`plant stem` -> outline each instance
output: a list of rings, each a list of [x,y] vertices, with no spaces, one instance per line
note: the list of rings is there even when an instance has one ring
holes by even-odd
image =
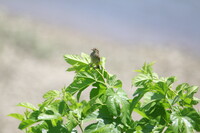
[[[83,133],[83,129],[81,124],[79,124],[79,126],[82,132]]]

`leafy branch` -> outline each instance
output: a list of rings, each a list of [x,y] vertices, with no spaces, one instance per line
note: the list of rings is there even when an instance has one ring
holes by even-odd
[[[155,132],[178,133],[182,132],[186,133],[191,132],[200,131],[200,112],[193,107],[198,104],[200,100],[193,95],[198,91],[198,86],[191,86],[186,83],[181,84],[176,87],[172,84],[176,81],[176,77],[159,77],[152,69],[152,63],[150,64],[145,63],[143,67],[136,71],[140,74],[133,78],[132,86],[137,88],[132,98],[129,98],[122,87],[122,82],[116,78],[116,76],[108,73],[105,68],[105,58],[101,58],[101,69],[96,69],[90,66],[91,61],[89,55],[83,53],[80,55],[65,55],[64,57],[67,63],[72,66],[66,70],[69,71],[74,71],[76,74],[71,84],[60,91],[52,90],[43,95],[44,101],[36,107],[29,103],[19,103],[18,106],[25,107],[27,110],[22,114],[15,113],[8,115],[21,121],[18,128],[25,131],[27,133],[74,133],[78,132],[78,127],[80,128],[80,132],[87,133],[120,133],[124,132],[129,133],[146,133]],[[88,101],[80,99],[83,90],[91,88]],[[138,120],[136,120],[131,116],[136,113],[142,117]]]

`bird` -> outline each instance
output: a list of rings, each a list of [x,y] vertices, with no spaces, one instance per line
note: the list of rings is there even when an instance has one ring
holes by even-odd
[[[99,50],[97,48],[93,48],[92,50],[91,48],[92,52],[90,55],[91,59],[91,65],[93,65],[93,63],[96,67],[97,68],[101,69],[100,68],[100,64],[101,58],[100,60]]]

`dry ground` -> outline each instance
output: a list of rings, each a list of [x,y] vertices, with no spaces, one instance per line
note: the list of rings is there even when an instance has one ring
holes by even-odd
[[[64,85],[68,85],[72,81],[74,73],[64,72],[68,66],[63,59],[63,54],[79,54],[82,52],[90,54],[91,48],[96,47],[100,49],[100,54],[106,57],[107,61],[106,67],[110,73],[117,74],[118,78],[122,80],[124,85],[124,89],[128,92],[129,96],[134,92],[134,88],[131,88],[131,78],[136,74],[131,70],[139,69],[144,62],[150,62],[155,61],[154,70],[162,76],[178,76],[178,83],[187,82],[191,84],[200,86],[200,72],[199,68],[200,64],[200,59],[185,49],[169,44],[161,46],[154,44],[134,44],[130,45],[120,44],[114,41],[104,40],[102,38],[98,38],[91,35],[85,35],[82,33],[69,28],[61,28],[18,16],[18,17],[8,14],[4,12],[0,12],[0,95],[1,106],[0,111],[0,133],[20,133],[21,131],[17,129],[19,121],[6,116],[7,114],[15,112],[21,112],[25,110],[20,107],[16,107],[15,105],[20,102],[29,102],[36,105],[42,101],[42,94],[47,91],[53,89],[61,89]]]

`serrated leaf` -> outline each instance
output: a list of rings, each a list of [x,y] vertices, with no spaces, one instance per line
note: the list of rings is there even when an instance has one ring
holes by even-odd
[[[133,78],[132,83],[133,85],[137,87],[141,87],[148,83],[149,81],[150,83],[152,81],[152,77],[150,75],[142,74],[138,74],[137,76]]]
[[[198,103],[195,103],[199,101],[196,101],[194,95],[198,90],[199,89],[198,86],[190,86],[190,85],[186,83],[182,83],[184,84],[181,84],[176,87],[176,91],[178,94],[178,95],[182,101],[180,101],[180,104],[187,105],[187,106],[191,106],[196,104]]]
[[[181,112],[182,116],[186,116],[190,118],[192,120],[192,124],[195,129],[195,130],[200,131],[200,115],[194,108],[188,107],[189,108],[184,108]]]
[[[47,99],[51,98],[55,98],[59,97],[60,93],[59,91],[55,90],[51,90],[49,91],[43,95],[43,98]]]
[[[87,122],[98,119],[99,112],[97,111],[95,111],[93,112],[88,115],[87,114],[87,118],[86,116],[85,119],[83,121],[84,123]]]
[[[89,86],[95,83],[99,83],[103,85],[105,85],[105,82],[102,74],[97,70],[91,69],[93,70],[87,69],[85,69],[85,71],[80,72],[76,74],[74,81],[66,88],[66,91],[73,95],[78,92],[79,92],[77,96],[78,101],[79,100],[81,93],[81,92]]]
[[[43,109],[54,101],[54,98],[50,98],[46,100],[43,102],[44,103],[37,105],[39,106],[39,110],[42,111],[43,111]]]
[[[68,116],[67,117],[67,122],[65,126],[68,130],[68,132],[71,132],[79,123],[79,122],[75,117],[73,114],[73,112],[70,112]]]
[[[28,108],[35,111],[36,110],[38,109],[33,105],[31,103],[23,102],[16,105],[19,106],[23,107]]]
[[[107,106],[110,112],[111,113],[115,116],[118,116],[120,112],[120,106],[121,102],[117,94],[115,94],[115,93],[112,89],[108,89],[107,92],[108,97],[106,103]]]
[[[106,105],[107,105],[109,112],[115,116],[120,116],[121,120],[124,124],[127,124],[128,119],[129,121],[130,115],[130,103],[128,102],[128,98],[126,94],[121,88],[117,89],[116,93],[111,87],[110,89],[108,89],[106,93],[107,97]]]
[[[161,100],[165,98],[162,94],[150,92],[147,92],[143,97],[142,101],[141,108],[146,108],[147,109],[151,108],[153,103],[157,103]]]
[[[89,55],[82,53],[80,57],[80,55],[65,55],[64,57],[67,63],[69,63],[69,64],[73,66],[69,68],[68,69],[67,71],[79,71],[90,63],[90,59]]]
[[[110,124],[106,124],[106,125],[100,120],[99,122],[95,123],[89,125],[85,128],[84,133],[122,133],[114,126],[116,125]]]
[[[172,128],[175,133],[183,132],[188,133],[194,133],[195,129],[194,131],[194,122],[186,113],[184,109],[184,111],[179,109],[178,107],[177,109],[173,110],[172,114],[171,114],[170,118],[172,122]]]
[[[156,64],[153,62],[151,63],[144,63],[143,68],[142,66],[141,72],[145,74],[150,74],[151,75],[153,70],[152,67],[153,64]]]
[[[146,93],[150,90],[146,88],[138,88],[133,95],[134,97],[132,100],[131,104],[130,105],[130,111],[132,111],[136,106],[142,98],[144,95]]]
[[[82,91],[89,86],[95,82],[95,80],[88,78],[80,78],[78,77],[75,79],[74,80],[67,88],[66,91],[73,95],[77,92],[80,91]]]
[[[26,128],[37,122],[37,121],[32,120],[28,119],[29,120],[25,120],[21,122],[18,128],[21,129],[21,130]]]
[[[190,86],[187,91],[187,96],[189,97],[193,97],[194,94],[197,93],[197,92],[199,88],[198,86]]]
[[[114,76],[108,76],[107,79],[107,84],[109,85],[108,88],[122,88],[122,82],[119,80],[117,80],[116,75],[112,75]]]
[[[89,125],[85,128],[84,133],[95,133],[96,131],[96,129],[97,131],[99,127],[100,128],[104,126],[103,122],[99,121],[101,122],[93,123]]]
[[[14,118],[19,119],[21,122],[24,118],[24,116],[20,114],[16,113],[12,113],[12,114],[7,115],[10,116]]]
[[[168,78],[167,79],[166,83],[169,87],[171,85],[177,80],[175,76],[173,76]]]
[[[152,65],[155,63],[148,63],[150,64],[145,63],[142,68],[143,69],[139,70],[136,71],[140,73],[132,79],[132,84],[137,87],[143,87],[147,86],[148,83],[158,79],[158,75],[155,73],[153,73]]]

